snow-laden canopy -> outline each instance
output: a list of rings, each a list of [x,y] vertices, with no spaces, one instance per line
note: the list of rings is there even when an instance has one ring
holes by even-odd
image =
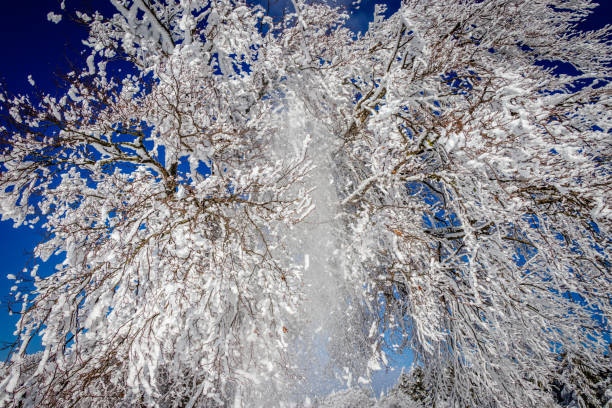
[[[560,372],[561,359],[585,362],[596,371],[605,370],[611,307],[610,228],[612,213],[610,153],[610,27],[584,33],[575,27],[595,6],[587,0],[406,1],[391,15],[380,5],[366,33],[356,35],[346,28],[347,11],[330,4],[296,1],[286,13],[270,15],[269,8],[227,0],[110,0],[117,12],[110,16],[75,11],[73,17],[89,26],[88,53],[81,71],[66,74],[66,87],[59,96],[3,95],[2,166],[0,173],[0,212],[17,226],[39,222],[50,235],[34,251],[43,263],[54,253],[64,257],[50,276],[38,276],[36,267],[16,280],[24,286],[30,274],[34,289],[16,294],[22,313],[17,329],[19,337],[0,383],[2,403],[8,406],[266,406],[305,402],[329,383],[368,387],[372,373],[389,364],[388,354],[413,352],[426,406],[486,407],[553,406],[551,389],[558,380],[572,390],[586,389],[591,379],[575,364]],[[31,338],[41,334],[44,350],[35,362],[25,354]],[[545,61],[573,65],[579,76],[560,75]]]

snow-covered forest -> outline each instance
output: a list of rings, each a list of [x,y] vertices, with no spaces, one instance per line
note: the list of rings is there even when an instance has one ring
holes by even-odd
[[[0,214],[16,226],[38,225],[48,234],[33,250],[39,264],[61,257],[49,275],[35,265],[14,276],[12,310],[20,316],[9,358],[0,368],[0,407],[371,407],[442,408],[612,407],[612,365],[610,361],[610,318],[612,310],[612,127],[612,26],[586,31],[579,26],[597,5],[588,0],[404,0],[396,12],[378,4],[366,31],[355,33],[346,23],[359,4],[293,0],[284,7],[268,0],[257,3],[228,0],[110,0],[114,15],[84,8],[75,0],[61,3],[47,15],[51,22],[69,19],[88,28],[87,51],[52,94],[32,86],[32,92],[0,91]],[[373,377],[391,367],[404,371],[384,396],[373,392]],[[30,354],[28,345],[40,335],[43,351]]]

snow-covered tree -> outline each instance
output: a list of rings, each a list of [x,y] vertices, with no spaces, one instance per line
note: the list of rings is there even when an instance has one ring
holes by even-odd
[[[83,72],[67,74],[67,91],[60,99],[45,95],[36,103],[25,96],[5,101],[10,116],[3,130],[2,215],[14,219],[16,227],[39,217],[50,237],[35,248],[35,255],[44,261],[54,253],[64,253],[65,259],[51,276],[39,277],[33,269],[34,293],[16,295],[23,306],[12,368],[2,385],[5,399],[17,401],[35,385],[36,389],[25,398],[27,406],[64,406],[75,404],[105,406],[221,404],[247,382],[269,380],[290,370],[281,359],[290,325],[287,316],[294,312],[300,293],[300,267],[293,265],[283,246],[283,236],[312,209],[305,186],[297,185],[312,166],[306,156],[308,138],[291,154],[279,157],[269,150],[276,133],[278,100],[267,97],[265,72],[241,75],[240,64],[247,64],[254,71],[268,60],[257,56],[259,10],[224,2],[207,5],[195,2],[167,5],[139,1],[115,3],[119,13],[108,20],[97,14],[77,16],[90,25],[92,53]],[[32,336],[42,335],[44,352],[37,369],[28,375],[23,374],[21,359]],[[106,62],[125,61],[119,68],[130,71],[119,79],[105,72]]]
[[[587,2],[519,1],[447,2],[408,1],[390,19],[377,19],[357,42],[365,54],[346,79],[359,95],[339,155],[346,217],[353,240],[347,270],[369,290],[370,301],[390,347],[412,348],[425,371],[423,382],[433,393],[433,404],[452,401],[453,406],[544,406],[551,403],[549,380],[559,351],[586,357],[592,367],[602,367],[596,356],[605,350],[604,333],[609,329],[610,303],[610,152],[610,26],[597,32],[577,32],[575,25],[591,6]],[[542,61],[573,65],[580,76],[555,75],[555,69],[542,66]]]
[[[612,366],[610,363],[610,354],[606,354],[606,361],[602,361],[600,366],[591,364],[588,360],[582,360],[580,356],[570,355],[564,353],[559,356],[559,363],[557,371],[552,374],[553,378],[553,394],[557,402],[564,407],[582,407],[587,408],[604,407],[608,407],[612,406]],[[575,384],[579,384],[578,388]]]
[[[332,5],[294,0],[287,12],[268,15],[269,8],[228,0],[110,0],[117,12],[111,16],[76,11],[72,17],[89,26],[88,53],[82,69],[67,74],[61,95],[2,95],[3,111],[0,204],[3,219],[13,219],[16,226],[39,223],[49,234],[34,252],[44,262],[54,253],[64,257],[50,276],[39,276],[35,267],[20,277],[18,339],[0,383],[2,403],[9,406],[255,406],[279,402],[285,389],[295,391],[304,377],[295,351],[310,340],[312,298],[337,286],[335,304],[321,306],[337,318],[323,329],[336,330],[326,346],[334,374],[350,382],[367,384],[370,373],[388,363],[384,352],[412,351],[420,368],[418,383],[432,406],[480,407],[555,406],[551,391],[561,352],[602,373],[611,306],[610,227],[612,215],[610,152],[610,84],[611,27],[585,33],[576,27],[596,5],[587,0],[406,1],[392,14],[379,5],[366,33],[356,35],[346,28],[348,13]],[[28,343],[41,334],[44,349],[38,360],[26,355]],[[563,374],[568,389],[580,389],[582,375]],[[559,75],[552,65],[570,64],[578,75]]]

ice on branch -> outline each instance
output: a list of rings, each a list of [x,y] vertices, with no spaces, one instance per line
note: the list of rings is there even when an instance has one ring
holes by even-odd
[[[47,20],[55,24],[57,24],[62,20],[62,16],[61,14],[57,14],[53,12],[49,12],[47,15]]]

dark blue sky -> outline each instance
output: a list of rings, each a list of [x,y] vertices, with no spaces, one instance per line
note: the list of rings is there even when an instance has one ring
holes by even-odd
[[[62,63],[65,52],[65,46],[70,40],[74,45],[78,42],[77,38],[83,35],[84,31],[65,22],[55,25],[47,21],[46,15],[50,8],[59,9],[59,3],[55,1],[20,0],[5,2],[0,18],[1,37],[3,41],[2,54],[0,65],[0,81],[13,93],[31,90],[27,78],[30,73],[43,89],[51,90],[54,83],[52,74]],[[42,231],[23,227],[14,230],[12,221],[1,221],[0,226],[0,236],[2,243],[0,247],[0,264],[2,268],[0,275],[0,344],[5,344],[13,340],[14,327],[18,316],[9,316],[8,309],[9,292],[13,282],[6,279],[7,274],[18,275],[30,258],[29,252],[42,237]],[[6,351],[0,351],[0,358],[6,357]]]
[[[10,91],[17,93],[31,92],[32,88],[27,79],[29,74],[41,89],[54,93],[55,72],[64,72],[68,70],[67,60],[78,61],[77,56],[84,48],[81,43],[86,34],[85,29],[64,18],[58,25],[47,21],[47,12],[52,11],[59,12],[61,0],[5,0],[0,15],[0,33],[3,40],[2,56],[0,62],[0,79]],[[0,275],[0,342],[12,341],[16,316],[9,316],[7,303],[12,282],[5,278],[7,274],[19,274],[30,258],[29,252],[42,237],[42,230],[25,228],[13,229],[11,221],[2,221],[0,225],[0,264],[2,268]],[[587,28],[597,28],[612,21],[612,1],[607,0],[605,6],[600,6],[583,27]],[[359,11],[349,23],[353,29],[362,30],[366,25],[372,14],[374,1],[363,1]],[[112,9],[105,1],[99,0],[84,1],[78,0],[66,0],[67,6],[77,3],[94,4],[98,7],[103,7],[107,12]],[[388,5],[391,10],[396,9],[398,2],[394,1]],[[6,356],[6,351],[0,351],[0,359]],[[286,3],[290,5],[290,0],[280,0]],[[47,267],[47,274],[52,270]]]

